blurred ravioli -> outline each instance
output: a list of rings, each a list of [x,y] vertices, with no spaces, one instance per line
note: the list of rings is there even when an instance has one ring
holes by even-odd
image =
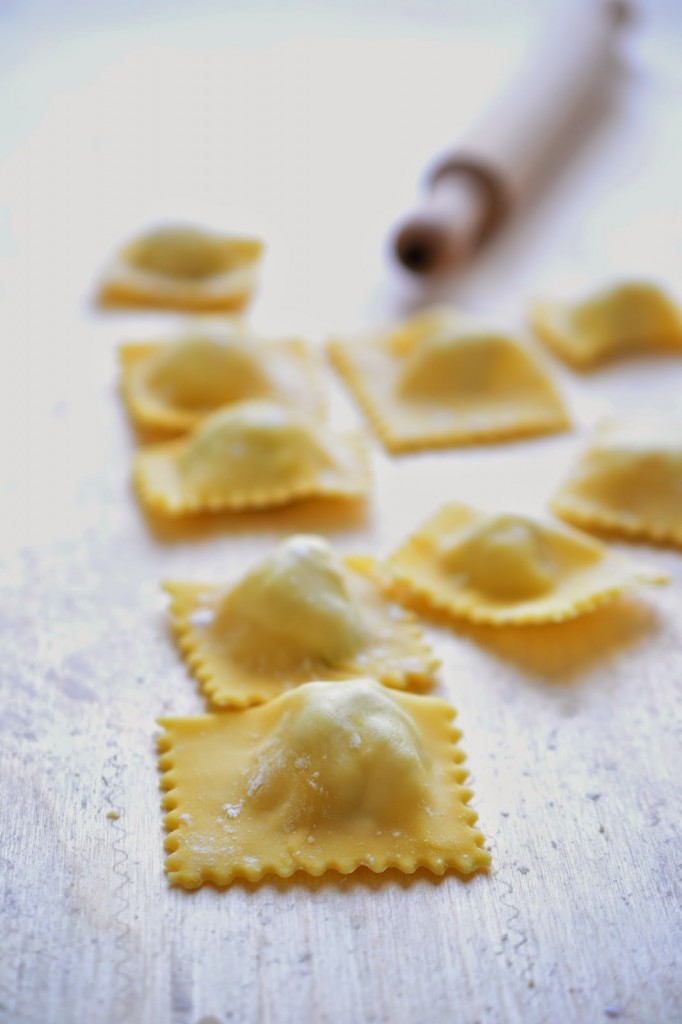
[[[607,359],[633,352],[682,352],[682,316],[678,307],[660,287],[644,281],[626,281],[607,286],[574,303],[545,300],[538,300],[531,305],[529,315],[530,324],[540,339],[564,360],[578,368],[587,369]]]
[[[193,889],[207,882],[223,887],[239,877],[255,881],[270,873],[286,878],[298,870],[317,876],[332,868],[345,875],[364,865],[378,873],[392,867],[410,874],[421,866],[439,875],[452,868],[464,874],[486,869],[491,856],[482,847],[485,837],[474,827],[478,815],[467,805],[473,793],[465,786],[467,775],[458,743],[461,733],[451,724],[455,711],[441,700],[387,690],[374,680],[362,678],[344,682],[312,681],[257,707],[192,718],[163,719],[159,743],[167,838],[166,868],[171,884]]]
[[[197,513],[275,507],[314,497],[356,501],[365,496],[369,487],[369,468],[364,444],[357,433],[337,434],[317,420],[271,401],[253,400],[227,407],[209,416],[185,438],[140,448],[134,458],[133,479],[140,500],[150,510],[166,516],[181,516]]]
[[[415,618],[385,597],[383,573],[371,559],[355,557],[338,558],[324,538],[298,534],[288,539],[232,586],[177,582],[164,584],[171,597],[171,621],[181,652],[204,692],[216,706],[245,705],[266,701],[287,689],[322,676],[331,679],[370,674],[389,687],[423,689],[431,685],[438,662],[424,642]]]
[[[628,536],[682,546],[682,420],[664,418],[653,415],[638,415],[623,419],[610,420],[600,426],[551,503],[552,510],[561,517],[587,529],[605,530]]]
[[[456,617],[493,625],[521,625],[563,621],[579,616],[615,598],[640,583],[666,583],[668,577],[613,552],[593,538],[560,524],[508,513],[493,516],[454,502],[444,507],[426,522],[387,560],[399,595],[421,599],[428,605]]]
[[[197,311],[239,310],[249,302],[254,288],[263,246],[258,239],[221,234],[190,225],[164,225],[138,236],[122,247],[105,270],[99,292],[99,301],[106,306],[149,307]]]
[[[309,348],[299,338],[265,341],[248,334],[243,326],[214,325],[199,321],[174,338],[161,342],[122,345],[120,349],[121,373],[121,393],[132,420],[139,427],[176,435],[190,430],[209,414],[224,406],[249,399],[266,398],[318,415],[323,413],[324,405],[317,368]]]
[[[438,307],[412,317],[386,330],[355,339],[333,340],[327,345],[330,359],[368,415],[386,448],[393,452],[498,440],[564,430],[569,424],[564,405],[546,372],[528,347],[514,339],[449,308]]]

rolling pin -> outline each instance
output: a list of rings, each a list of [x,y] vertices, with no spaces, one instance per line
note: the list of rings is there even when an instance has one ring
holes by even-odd
[[[391,240],[399,261],[413,273],[423,275],[449,274],[459,268],[529,194],[564,140],[586,117],[607,83],[619,30],[630,19],[630,7],[622,0],[594,0],[589,4],[573,4],[555,24],[497,102],[465,134],[456,148],[444,154],[427,175],[427,190],[422,202],[396,229]]]

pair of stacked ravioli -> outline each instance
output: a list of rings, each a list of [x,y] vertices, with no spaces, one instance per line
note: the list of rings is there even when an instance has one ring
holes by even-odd
[[[238,876],[256,881],[269,872],[285,877],[300,869],[316,876],[331,868],[349,874],[362,864],[379,873],[392,866],[410,874],[422,866],[440,875],[450,867],[467,874],[486,867],[489,859],[471,807],[453,709],[441,700],[415,693],[432,685],[437,664],[412,615],[389,598],[381,569],[370,558],[337,558],[322,537],[292,536],[236,583],[227,587],[169,582],[172,624],[183,656],[216,711],[199,717],[161,720],[164,732],[159,740],[169,856],[166,865],[171,882],[192,889],[207,881],[224,886]]]
[[[167,343],[122,347],[122,392],[134,422],[144,430],[184,436],[144,446],[135,457],[133,475],[138,496],[148,510],[164,517],[274,507],[313,497],[341,501],[362,499],[370,485],[366,449],[358,432],[338,433],[323,423],[324,405],[312,357],[300,338],[265,341],[252,336],[242,327],[203,323]]]

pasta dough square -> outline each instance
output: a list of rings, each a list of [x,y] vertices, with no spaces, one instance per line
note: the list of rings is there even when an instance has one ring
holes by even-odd
[[[181,651],[202,690],[216,706],[241,706],[269,700],[285,690],[316,678],[339,679],[368,674],[391,687],[424,689],[432,685],[438,662],[426,645],[414,617],[386,598],[381,570],[371,559],[358,557],[336,558],[329,544],[320,537],[299,535],[290,538],[231,587],[177,582],[164,584],[171,597],[171,623]]]
[[[531,305],[529,316],[531,326],[539,338],[560,357],[578,369],[588,369],[609,358],[624,355],[634,351],[647,352],[682,352],[682,316],[679,309],[661,288],[647,282],[627,281],[604,288],[575,303],[539,299]]]
[[[219,234],[194,226],[172,225],[160,227],[138,236],[123,246],[106,269],[100,286],[99,301],[104,306],[146,307],[192,311],[228,311],[241,309],[248,303],[254,289],[263,246],[257,239]]]
[[[180,517],[198,513],[278,507],[314,497],[356,501],[367,495],[370,478],[366,448],[360,435],[355,432],[336,434],[319,421],[272,402],[255,399],[227,407],[209,416],[186,437],[142,448],[134,455],[133,482],[142,504],[152,512],[169,517]]]
[[[321,417],[325,410],[318,369],[308,346],[298,338],[267,341],[248,335],[243,328],[210,325],[198,322],[176,338],[164,342],[124,344],[120,349],[121,376],[120,381],[121,393],[130,416],[137,427],[173,435],[182,434],[195,427],[210,414],[223,406],[248,399],[263,398],[280,402]]]
[[[237,877],[257,881],[269,873],[285,878],[300,870],[316,877],[331,869],[346,875],[363,865],[378,873],[392,867],[409,874],[422,866],[439,875],[452,868],[464,874],[486,869],[490,859],[482,835],[474,826],[478,814],[467,805],[472,795],[458,742],[462,734],[451,724],[455,711],[441,700],[391,691],[370,679],[343,682],[313,681],[257,707],[192,718],[162,719],[159,744],[166,827],[167,871],[171,884],[193,890],[206,882],[225,887]]]
[[[682,419],[671,420],[653,416],[633,416],[625,420],[613,419],[602,424],[551,503],[552,510],[559,516],[584,528],[608,531],[634,538],[639,537],[662,543],[682,546]]]
[[[388,559],[398,590],[405,597],[416,596],[428,605],[456,617],[491,625],[524,625],[569,620],[594,609],[641,583],[666,583],[669,577],[613,552],[593,538],[560,524],[513,514],[489,515],[453,502],[436,513]]]
[[[365,411],[388,451],[396,452],[489,441],[564,430],[569,424],[565,408],[552,382],[531,350],[515,340],[452,310],[438,307],[417,315],[385,331],[360,338],[330,341],[328,348],[329,357]]]

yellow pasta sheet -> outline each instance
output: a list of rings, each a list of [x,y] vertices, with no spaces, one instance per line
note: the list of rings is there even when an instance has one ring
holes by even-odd
[[[453,709],[440,700],[388,690],[373,680],[360,679],[343,682],[313,681],[258,707],[190,718],[163,719],[159,746],[168,836],[166,869],[172,884],[192,889],[206,882],[224,887],[237,877],[255,881],[270,873],[286,878],[298,870],[318,876],[331,868],[346,875],[363,865],[378,873],[392,867],[410,874],[421,866],[439,875],[451,868],[465,874],[486,868],[489,862],[483,835],[475,828],[476,814],[468,805],[470,797]]]
[[[425,523],[387,560],[396,582],[396,594],[415,599],[455,617],[492,625],[521,625],[570,620],[618,597],[640,583],[667,583],[667,576],[609,550],[603,543],[564,525],[513,514],[489,515],[455,502],[443,508]]]
[[[171,622],[182,653],[202,689],[215,705],[244,705],[263,702],[300,683],[323,676],[328,679],[370,675],[391,687],[423,689],[432,684],[438,663],[425,643],[415,618],[386,597],[384,573],[372,559],[356,557],[338,558],[323,538],[299,534],[285,541],[234,585],[226,587],[177,582],[164,585],[171,596]]]
[[[140,235],[122,247],[105,270],[99,289],[99,302],[105,306],[150,307],[198,312],[239,310],[248,303],[254,290],[263,246],[259,240],[220,234],[189,225],[165,225]]]
[[[682,545],[682,419],[634,415],[628,418],[608,421],[601,425],[552,501],[552,509],[557,515],[586,529],[601,530],[678,546]]]
[[[388,450],[394,452],[499,440],[563,430],[570,424],[561,398],[534,352],[518,340],[447,308],[438,307],[412,317],[387,330],[352,339],[330,341],[328,351],[332,363],[345,380]]]
[[[607,286],[573,303],[553,300],[538,300],[531,305],[529,316],[530,324],[540,339],[561,358],[578,369],[588,369],[608,359],[620,357],[634,352],[649,353],[682,352],[682,315],[678,307],[660,287],[644,281],[627,281]]]
[[[167,516],[184,516],[199,513],[276,507],[315,497],[342,500],[358,500],[366,495],[371,482],[365,442],[357,432],[335,434],[320,421],[276,403],[264,400],[252,400],[229,406],[209,416],[186,437],[140,449],[134,458],[133,481],[140,500],[150,511]]]
[[[124,344],[120,349],[120,390],[131,419],[138,428],[170,435],[184,434],[221,407],[245,400],[263,398],[276,401],[320,417],[325,409],[318,368],[309,347],[301,339],[263,340],[249,334],[244,326],[210,323],[198,321],[187,326],[178,336],[161,342]]]

